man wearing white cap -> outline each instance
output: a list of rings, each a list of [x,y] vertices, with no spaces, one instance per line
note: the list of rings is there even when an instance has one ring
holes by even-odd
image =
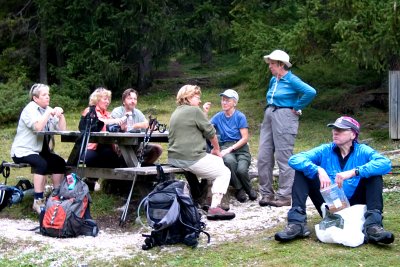
[[[251,201],[257,199],[257,192],[252,187],[248,173],[251,162],[251,156],[248,144],[248,139],[249,135],[248,130],[248,125],[246,117],[243,113],[236,109],[239,99],[239,94],[234,90],[228,89],[221,93],[221,104],[222,110],[216,114],[211,118],[211,122],[216,129],[219,136],[219,144],[221,149],[221,153],[223,157],[224,163],[231,171],[231,178],[230,183],[236,190],[235,196],[239,202],[245,202],[247,199],[246,193]],[[207,112],[209,110],[203,109]]]
[[[259,202],[260,206],[291,206],[291,193],[294,176],[294,170],[288,166],[288,159],[293,153],[294,144],[298,129],[300,115],[302,110],[312,101],[316,94],[316,90],[302,81],[288,69],[292,66],[288,53],[281,50],[275,50],[270,54],[263,57],[268,65],[273,76],[270,81],[268,90],[266,96],[267,107],[265,110],[264,117],[260,131],[260,140],[258,156],[258,169],[260,189],[263,198]],[[276,159],[279,169],[279,187],[275,195],[273,188],[273,170]]]

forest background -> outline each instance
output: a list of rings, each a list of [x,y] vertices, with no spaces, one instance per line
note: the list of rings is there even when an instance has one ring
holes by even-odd
[[[289,0],[281,1],[237,0],[233,1],[223,0],[145,0],[94,1],[90,0],[71,1],[53,0],[20,0],[12,1],[0,0],[0,94],[4,103],[0,107],[0,124],[16,121],[22,108],[27,103],[27,93],[32,83],[41,82],[52,86],[52,106],[82,107],[86,105],[89,94],[99,85],[110,89],[117,97],[126,87],[136,87],[142,96],[160,87],[155,81],[170,62],[184,55],[191,56],[199,61],[199,68],[212,68],[215,63],[215,56],[230,54],[240,59],[234,71],[220,85],[226,88],[244,84],[247,91],[264,89],[270,77],[262,57],[275,49],[282,49],[288,52],[294,65],[294,70],[306,81],[318,89],[320,96],[330,90],[328,102],[320,102],[316,108],[336,109],[340,112],[351,113],[360,106],[372,104],[387,110],[387,70],[400,70],[400,19],[397,1],[361,0]],[[178,86],[167,88],[175,95]],[[360,94],[364,97],[354,98],[354,94]],[[219,72],[224,73],[223,67]]]
[[[240,93],[239,108],[247,115],[251,136],[250,145],[253,158],[257,156],[259,125],[262,119],[267,84],[271,76],[262,57],[276,49],[286,50],[290,56],[294,73],[317,89],[318,95],[302,115],[295,150],[301,151],[330,140],[329,131],[324,126],[343,113],[353,116],[363,124],[360,139],[380,151],[398,151],[400,142],[390,140],[388,132],[388,71],[400,71],[399,1],[363,0],[287,0],[279,1],[239,0],[232,1],[216,0],[129,0],[121,1],[70,0],[0,0],[0,94],[2,101],[0,108],[0,139],[3,148],[0,153],[1,158],[10,161],[9,151],[20,112],[28,102],[28,93],[32,83],[41,82],[51,85],[51,106],[65,107],[69,130],[77,128],[80,113],[87,104],[89,95],[96,87],[103,86],[113,91],[113,106],[119,105],[121,92],[129,86],[139,89],[139,107],[146,115],[156,114],[160,122],[166,123],[175,107],[174,100],[177,91],[184,83],[199,84],[203,92],[202,101],[213,101],[212,115],[219,109],[219,93],[226,88],[233,88]],[[354,250],[315,242],[316,237],[286,245],[277,244],[271,239],[277,227],[208,249],[186,250],[163,254],[156,260],[146,254],[129,261],[113,259],[116,266],[130,266],[144,263],[149,266],[226,266],[235,263],[239,266],[261,265],[280,266],[397,266],[400,261],[400,249],[397,241],[391,246],[382,248],[368,245]],[[400,198],[398,190],[400,182],[396,175],[386,175],[385,187],[395,191],[385,193],[385,226],[397,236],[400,231],[398,211]],[[123,200],[100,192],[94,193],[93,215],[103,228],[115,223],[120,213],[111,211],[123,204]],[[1,212],[2,218],[35,218],[30,208],[31,202],[27,200]],[[27,264],[21,264],[21,259],[2,259],[1,266],[31,266],[32,255],[25,256]],[[8,248],[15,249],[21,244],[12,244],[1,239],[1,250],[12,256]],[[66,157],[71,149],[65,144],[57,142],[56,152]],[[13,172],[30,178],[29,170]],[[110,262],[96,263],[106,267]],[[320,219],[316,217],[311,219],[314,224]],[[399,165],[395,157],[392,162]]]

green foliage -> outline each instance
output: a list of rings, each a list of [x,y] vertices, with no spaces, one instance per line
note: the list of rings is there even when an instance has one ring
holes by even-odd
[[[400,52],[398,48],[400,44],[400,35],[399,31],[400,15],[397,5],[397,1],[383,1],[375,0],[365,1],[359,0],[357,1],[352,1],[351,4],[341,1],[330,1],[332,5],[336,5],[342,10],[347,9],[348,16],[341,17],[333,29],[342,37],[334,46],[334,52],[343,60],[349,62],[372,68],[380,71],[389,69],[394,70],[400,70]]]
[[[0,106],[0,124],[7,123],[11,121],[17,121],[19,117],[20,113],[25,105],[29,102],[28,91],[24,89],[25,87],[26,78],[22,77],[14,81],[3,84],[4,83],[0,83],[0,92],[2,103]]]

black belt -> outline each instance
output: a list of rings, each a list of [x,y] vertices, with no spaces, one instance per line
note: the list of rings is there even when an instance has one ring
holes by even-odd
[[[274,112],[278,109],[293,109],[293,107],[279,106],[274,105],[272,104],[268,104],[266,108],[272,107],[273,109],[272,113],[273,112]]]

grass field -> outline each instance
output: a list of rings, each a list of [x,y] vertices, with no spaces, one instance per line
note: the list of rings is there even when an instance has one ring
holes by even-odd
[[[314,232],[311,238],[300,240],[285,244],[279,244],[273,240],[273,235],[278,228],[266,231],[230,242],[208,248],[189,249],[185,247],[173,253],[164,253],[157,248],[145,253],[140,253],[130,260],[114,260],[110,262],[91,262],[88,266],[250,266],[400,266],[400,246],[397,240],[389,246],[364,245],[358,248],[349,248],[338,245],[324,244],[317,241]],[[227,65],[226,72],[218,71],[220,67],[206,70],[199,68],[191,61],[181,66],[182,78],[164,79],[156,82],[150,93],[140,96],[138,108],[146,114],[156,116],[159,122],[168,124],[170,115],[176,107],[174,102],[176,93],[180,86],[197,76],[199,81],[204,81],[206,76],[208,82],[201,86],[203,91],[202,102],[211,101],[213,105],[210,114],[216,113],[220,109],[219,100],[219,94],[224,89],[219,81],[231,79],[238,74],[233,66],[237,61],[221,58],[221,64]],[[331,133],[326,124],[335,120],[340,114],[327,110],[315,109],[311,106],[303,111],[304,115],[301,117],[299,133],[296,141],[295,152],[306,150],[322,143],[329,142],[331,138]],[[250,128],[250,146],[253,157],[257,157],[259,132],[259,125],[262,121],[265,95],[265,88],[251,89],[244,85],[238,85],[234,89],[238,91],[240,98],[238,108],[247,115]],[[390,140],[387,133],[387,128],[373,127],[388,122],[387,113],[374,109],[359,110],[355,116],[361,123],[363,127],[360,139],[365,140],[378,151],[399,150],[399,142]],[[400,204],[400,192],[394,190],[384,194],[385,209],[384,218],[385,227],[395,233],[396,239],[400,232],[400,218],[398,211]],[[93,194],[94,201],[92,212],[95,218],[108,214],[114,208],[122,203],[120,198],[107,195],[97,192]],[[0,154],[0,159],[11,161],[9,151],[15,133],[16,123],[0,127],[0,140],[2,147]],[[6,210],[0,214],[1,217],[23,218],[36,218],[30,209],[31,201],[27,200]],[[77,129],[80,112],[67,112],[66,116],[69,130]],[[12,170],[12,175],[7,182],[13,185],[19,177],[31,177],[28,169]],[[400,183],[400,178],[395,175],[385,175],[385,188],[397,188]],[[62,143],[58,140],[56,147],[56,152],[66,158],[71,148],[71,143]],[[20,266],[17,262],[7,259],[0,259],[0,266]],[[118,105],[119,96],[114,96],[111,109]],[[311,226],[316,224],[320,218],[312,217],[309,222]],[[1,252],[7,244],[0,243]],[[166,152],[160,160],[166,161]],[[398,164],[397,159],[393,158],[393,163]]]

